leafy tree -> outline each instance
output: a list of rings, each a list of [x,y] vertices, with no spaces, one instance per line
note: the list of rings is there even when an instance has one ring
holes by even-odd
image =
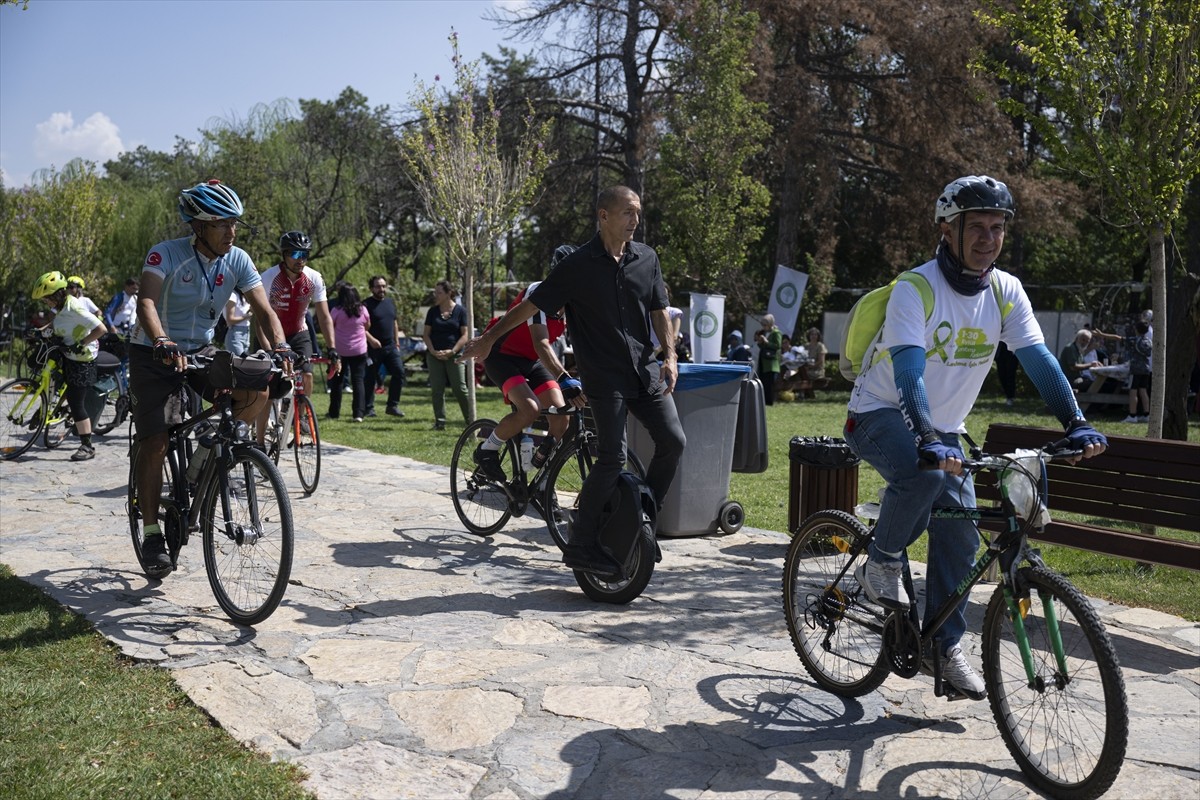
[[[659,191],[671,201],[663,204],[662,249],[664,269],[673,284],[687,283],[708,293],[717,290],[719,279],[727,286],[743,285],[742,273],[748,246],[759,238],[770,200],[766,187],[746,172],[750,162],[762,149],[771,127],[766,120],[766,103],[749,101],[744,89],[755,77],[748,60],[758,20],[757,15],[738,12],[713,0],[700,0],[693,13],[681,18],[675,31],[681,53],[677,62],[676,103],[666,117],[671,131],[661,138]]]
[[[13,231],[16,253],[14,268],[7,277],[10,288],[26,289],[37,276],[47,271],[58,270],[67,275],[78,275],[90,283],[102,277],[96,267],[95,255],[103,238],[107,235],[115,207],[115,198],[102,186],[94,163],[77,159],[66,164],[61,171],[46,169],[34,175],[34,187],[11,197],[15,210],[15,225]]]
[[[1188,183],[1200,173],[1200,59],[1200,0],[1148,0],[1135,4],[1114,0],[1088,0],[1066,5],[1054,0],[1021,0],[1013,7],[992,4],[982,19],[1009,34],[1022,64],[984,57],[978,66],[1017,86],[1033,86],[1044,103],[1034,108],[1014,94],[1003,103],[1004,109],[1026,121],[1040,132],[1055,165],[1065,172],[1078,175],[1103,192],[1112,219],[1136,225],[1144,233],[1149,249],[1155,331],[1153,361],[1155,386],[1164,388],[1151,394],[1150,437],[1160,437],[1164,430],[1164,398],[1171,398],[1172,435],[1186,439],[1183,376],[1166,374],[1168,340],[1192,345],[1195,331],[1185,319],[1170,321],[1167,314],[1168,280],[1165,241],[1179,215]]]
[[[490,87],[481,92],[478,83],[478,62],[464,62],[459,51],[457,33],[450,36],[455,74],[455,93],[442,103],[435,88],[419,82],[413,92],[413,102],[420,116],[420,126],[412,128],[402,140],[404,158],[430,221],[442,232],[449,257],[462,273],[467,316],[475,325],[474,282],[490,245],[512,228],[514,221],[535,195],[548,159],[544,146],[549,123],[536,124],[528,115],[524,121],[524,131],[511,155],[504,157],[500,147],[501,113],[496,108]],[[474,414],[474,380],[468,380],[471,407]]]

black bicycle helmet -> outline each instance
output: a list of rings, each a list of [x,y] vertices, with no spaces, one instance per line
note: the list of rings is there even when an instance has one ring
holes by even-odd
[[[289,252],[295,250],[311,251],[311,240],[308,235],[300,231],[289,231],[282,235],[280,241],[280,250],[283,252]]]
[[[577,249],[574,245],[564,244],[557,247],[552,256],[551,263],[551,269],[558,265],[561,261],[574,252]]]
[[[242,201],[232,189],[223,185],[216,178],[181,191],[178,200],[178,210],[183,222],[190,222],[194,220],[209,221],[241,217],[245,211]]]
[[[1011,193],[1004,183],[990,177],[972,175],[959,178],[947,185],[936,202],[935,223],[951,222],[960,214],[967,211],[999,211],[1004,213],[1007,219],[1011,219],[1015,213],[1015,207]]]

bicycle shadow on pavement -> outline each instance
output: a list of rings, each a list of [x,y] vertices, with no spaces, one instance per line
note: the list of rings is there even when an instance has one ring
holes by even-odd
[[[846,797],[886,800],[902,797],[1017,798],[1032,794],[1016,770],[948,759],[908,762],[877,777],[879,757],[867,758],[873,749],[925,730],[943,738],[942,750],[963,747],[956,739],[967,730],[953,720],[921,719],[892,714],[892,704],[876,693],[860,700],[839,698],[794,678],[764,674],[724,674],[701,680],[696,688],[704,703],[735,718],[718,721],[668,725],[661,729],[607,729],[588,732],[566,743],[558,754],[571,771],[565,787],[544,795],[555,800],[616,797],[667,798],[697,795],[729,796]],[[844,776],[840,783],[830,782],[829,775]]]

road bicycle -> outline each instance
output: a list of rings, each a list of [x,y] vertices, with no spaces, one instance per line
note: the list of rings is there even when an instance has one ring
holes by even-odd
[[[173,568],[177,569],[179,554],[194,532],[201,533],[206,575],[219,606],[235,623],[251,626],[268,618],[281,601],[290,577],[294,543],[293,518],[287,489],[277,467],[252,441],[250,425],[234,418],[232,389],[240,384],[229,353],[221,351],[211,356],[187,356],[189,370],[204,369],[216,396],[211,406],[199,412],[199,397],[185,384],[180,388],[189,416],[168,429],[168,447],[163,466],[163,485],[158,516]],[[131,445],[127,512],[134,549],[142,569],[152,578],[156,575],[143,555],[143,513],[136,480],[140,446],[135,440]]]
[[[531,506],[542,517],[555,544],[562,550],[569,542],[569,526],[577,513],[580,490],[596,459],[596,434],[585,424],[582,410],[564,406],[548,409],[545,414],[570,414],[568,427],[561,441],[540,467],[528,471],[520,455],[520,436],[511,437],[500,450],[500,464],[508,480],[496,480],[484,475],[474,463],[474,453],[479,444],[486,441],[498,423],[490,419],[478,419],[465,429],[456,443],[451,464],[451,496],[456,513],[469,532],[487,537],[501,530],[512,517],[522,517]],[[599,602],[622,604],[637,598],[649,583],[658,556],[656,543],[652,537],[641,537],[623,566],[623,575],[604,576],[574,569],[576,582],[590,598]],[[646,471],[635,454],[628,449],[626,469],[643,479]]]
[[[127,418],[131,409],[129,390],[127,362],[124,357],[126,341],[114,334],[110,334],[116,342],[106,345],[105,339],[100,339],[101,350],[97,357],[97,386],[104,390],[104,402],[92,419],[93,432],[100,435],[105,435],[120,426]],[[101,359],[105,362],[105,366],[100,366]],[[111,362],[116,359],[115,365]]]
[[[866,559],[880,507],[875,503],[861,504],[856,510],[872,527],[844,511],[824,510],[810,515],[795,532],[784,563],[783,590],[785,617],[793,644],[808,673],[823,688],[842,697],[858,697],[877,688],[891,672],[908,679],[932,666],[935,695],[962,698],[942,676],[938,630],[994,563],[999,565],[999,583],[988,604],[982,627],[983,675],[991,710],[1008,750],[1033,785],[1050,796],[1075,800],[1099,797],[1113,784],[1121,767],[1128,740],[1128,714],[1124,682],[1115,649],[1094,607],[1066,578],[1050,569],[1028,542],[1028,535],[1048,523],[1046,463],[1052,459],[1078,457],[1080,450],[1063,451],[1064,442],[1006,455],[985,455],[973,444],[964,471],[995,475],[1002,498],[997,508],[934,508],[932,518],[998,522],[1002,531],[993,536],[981,530],[986,548],[966,578],[926,627],[919,627],[915,602],[908,610],[891,612],[871,602],[854,577],[854,569]],[[904,582],[910,598],[916,595],[906,561]]]
[[[320,436],[316,413],[304,389],[303,375],[300,371],[303,362],[298,360],[292,387],[281,397],[272,399],[264,440],[267,452],[273,462],[277,465],[285,448],[292,450],[303,491],[309,495],[316,490],[320,478],[321,460]]]
[[[26,335],[27,347],[26,361],[32,377],[12,379],[0,386],[0,459],[7,460],[15,459],[30,449],[40,437],[47,448],[57,447],[65,439],[69,426],[73,425],[66,399],[66,386],[58,363],[67,356],[64,345],[41,330],[35,330]]]

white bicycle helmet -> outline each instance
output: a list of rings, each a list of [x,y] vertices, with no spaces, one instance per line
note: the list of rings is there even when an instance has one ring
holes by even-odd
[[[959,178],[947,185],[937,201],[935,211],[935,223],[951,222],[960,214],[967,211],[1002,211],[1008,220],[1016,213],[1012,196],[1006,185],[1002,182],[990,177],[972,175]]]
[[[183,222],[190,222],[194,220],[209,221],[241,217],[245,210],[241,200],[232,189],[222,184],[216,178],[182,191],[179,196],[178,210]]]

